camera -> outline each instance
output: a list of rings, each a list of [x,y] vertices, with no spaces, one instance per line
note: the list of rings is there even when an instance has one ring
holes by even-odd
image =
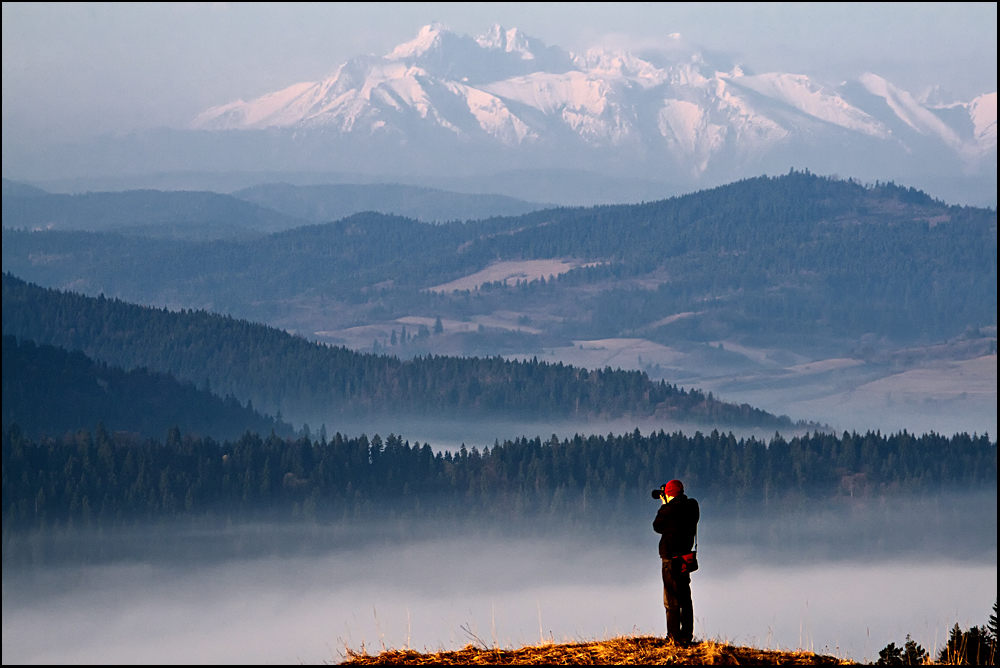
[[[664,493],[664,488],[662,486],[652,490],[651,495],[653,499],[660,500]]]

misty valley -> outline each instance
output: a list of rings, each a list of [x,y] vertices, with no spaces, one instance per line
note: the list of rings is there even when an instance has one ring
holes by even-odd
[[[696,637],[764,647],[798,648],[862,662],[914,640],[936,660],[985,630],[996,601],[997,518],[996,371],[996,210],[947,204],[913,188],[789,171],[657,201],[578,208],[394,184],[246,184],[229,192],[161,191],[58,193],[3,180],[3,661],[8,662],[341,662],[349,649],[499,647],[665,632],[651,490],[677,478],[701,507],[693,590]]]
[[[475,518],[416,518],[383,513],[367,521],[252,523],[212,528],[172,522],[121,530],[79,529],[37,547],[40,561],[29,568],[4,565],[4,661],[143,662],[156,655],[158,661],[337,662],[348,648],[412,647],[418,649],[507,646],[635,633],[662,634],[663,620],[658,561],[648,525],[656,507],[636,505],[628,518],[593,516],[590,526],[569,525],[560,515],[501,522]],[[701,569],[693,580],[697,636],[767,647],[798,647],[871,661],[891,639],[901,646],[907,633],[930,650],[940,649],[955,622],[965,628],[982,623],[996,591],[995,491],[909,500],[893,499],[839,506],[809,506],[786,511],[737,515],[709,503],[699,532]]]

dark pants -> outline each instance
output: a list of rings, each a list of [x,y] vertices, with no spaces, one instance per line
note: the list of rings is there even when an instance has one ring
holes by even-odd
[[[664,587],[664,606],[666,610],[668,637],[677,642],[686,643],[693,641],[693,608],[690,585],[690,573],[680,573],[680,559],[662,559],[662,576]]]

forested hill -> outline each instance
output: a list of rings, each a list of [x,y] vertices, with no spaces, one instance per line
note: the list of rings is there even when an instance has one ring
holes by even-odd
[[[796,172],[778,177],[758,177],[671,199],[641,204],[549,209],[512,217],[437,225],[369,212],[332,223],[303,227],[251,240],[203,243],[121,237],[83,232],[30,233],[4,230],[3,269],[48,287],[67,287],[137,302],[199,307],[262,318],[301,298],[334,299],[350,304],[369,303],[382,316],[463,317],[493,309],[558,315],[546,333],[580,340],[641,335],[655,341],[714,341],[754,335],[765,344],[798,345],[807,340],[843,347],[868,334],[900,343],[948,339],[969,328],[996,325],[997,281],[997,218],[994,210],[946,205],[915,189],[880,183],[871,186]],[[463,295],[431,295],[419,291],[468,275],[498,260],[570,258],[583,265],[529,295],[494,292],[487,301],[471,302]],[[679,313],[683,319],[661,322]]]
[[[2,423],[5,430],[16,423],[25,434],[57,436],[82,429],[92,429],[100,422],[110,431],[124,431],[152,438],[163,438],[170,428],[177,426],[186,432],[221,438],[235,438],[248,430],[265,433],[292,434],[291,425],[278,422],[242,405],[231,396],[224,399],[188,382],[183,384],[169,375],[137,369],[127,372],[119,368],[96,363],[81,353],[26,341],[19,344],[14,337],[4,335],[2,343]]]
[[[425,222],[438,222],[481,219],[499,216],[514,216],[543,208],[542,205],[500,195],[456,193],[429,188],[394,184],[335,184],[298,186],[282,183],[274,183],[250,187],[234,192],[232,196],[311,222],[327,222],[341,219],[359,212],[370,211],[403,216]]]
[[[5,199],[9,197],[43,197],[52,194],[40,188],[5,178],[2,178],[2,197]]]
[[[207,239],[240,236],[250,233],[268,233],[303,225],[306,221],[230,196],[211,192],[139,190],[77,194],[55,194],[26,191],[23,185],[17,190],[11,182],[11,195],[5,193],[1,204],[4,228],[109,231],[147,236]]]
[[[645,373],[610,369],[591,371],[533,360],[521,362],[494,358],[419,357],[407,361],[310,342],[275,328],[200,311],[172,311],[41,288],[7,274],[3,278],[3,334],[80,351],[95,359],[128,369],[144,367],[201,385],[207,382],[217,393],[234,396],[268,412],[278,411],[298,419],[373,412],[469,417],[489,413],[524,417],[656,415],[682,420],[747,426],[786,427],[790,422],[749,406],[723,403],[696,390],[686,391],[668,383],[651,381]]]

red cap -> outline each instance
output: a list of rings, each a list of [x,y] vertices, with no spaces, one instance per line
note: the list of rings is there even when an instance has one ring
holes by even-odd
[[[678,480],[674,479],[665,484],[664,489],[665,496],[675,497],[683,493],[684,489],[682,482]]]

